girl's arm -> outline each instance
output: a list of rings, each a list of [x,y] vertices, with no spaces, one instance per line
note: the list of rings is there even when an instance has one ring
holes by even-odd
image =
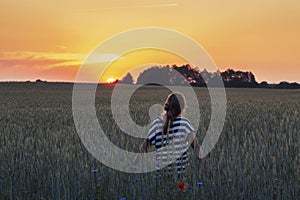
[[[195,150],[198,157],[200,158],[200,149],[201,147],[195,134],[196,133],[191,132],[193,133],[188,134],[187,139],[189,144],[190,144],[193,149],[194,150]]]
[[[193,149],[194,151],[195,149],[198,158],[200,159],[200,151],[201,147],[195,134],[196,133],[191,132],[193,133],[190,133],[187,137],[188,142],[191,146]],[[206,159],[205,156],[203,159],[204,163],[204,167],[206,170],[207,166]]]
[[[150,141],[147,137],[147,140],[146,138],[140,146],[139,149],[142,153],[147,153],[148,150],[150,146]],[[141,154],[137,154],[136,157],[135,157],[133,162],[136,163],[141,159]]]
[[[145,139],[143,143],[142,143],[140,147],[140,151],[143,153],[147,153],[148,150],[150,146],[150,141],[147,137],[147,139]]]

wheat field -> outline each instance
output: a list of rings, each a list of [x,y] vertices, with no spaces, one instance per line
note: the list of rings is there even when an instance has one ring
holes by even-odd
[[[300,159],[299,155],[300,139],[300,90],[248,89],[226,89],[227,97],[227,117],[219,141],[207,157],[207,169],[203,165],[203,161],[198,159],[191,153],[191,165],[185,182],[188,186],[185,192],[176,186],[181,181],[174,177],[162,178],[154,172],[141,174],[130,174],[114,170],[102,164],[90,155],[82,143],[76,132],[72,114],[72,84],[62,83],[0,83],[0,199],[131,199],[142,200],[153,199],[297,199],[300,195]],[[137,152],[142,139],[134,138],[123,133],[114,123],[110,109],[110,97],[113,86],[98,86],[95,105],[99,122],[109,139],[121,148]],[[135,92],[131,99],[130,109],[132,118],[137,124],[145,125],[151,122],[147,111],[151,105],[157,103],[163,104],[169,90],[156,86],[143,86]],[[201,143],[210,121],[210,100],[206,88],[194,88],[199,100],[201,118],[197,136]]]

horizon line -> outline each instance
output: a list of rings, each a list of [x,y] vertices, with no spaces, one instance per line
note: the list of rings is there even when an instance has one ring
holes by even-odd
[[[33,81],[31,80],[13,80],[1,81],[0,79],[0,83],[57,83],[74,84],[92,84],[109,85],[113,85],[117,84],[120,79],[116,79],[116,81],[115,83],[99,82],[82,82],[70,81],[56,80],[58,81],[52,80],[47,80],[37,79]],[[300,82],[293,82],[285,81],[281,81],[277,83],[270,83],[266,81],[261,81],[261,82],[257,84],[259,85],[263,82],[267,82],[268,85],[278,85],[281,83],[297,84],[299,84],[300,86]],[[131,85],[141,85],[143,84],[138,84],[134,83],[132,84],[120,83],[118,84]],[[145,84],[148,85],[156,85],[154,84]]]

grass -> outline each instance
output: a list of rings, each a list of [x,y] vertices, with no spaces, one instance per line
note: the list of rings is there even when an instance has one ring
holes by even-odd
[[[207,158],[208,169],[204,169],[202,161],[192,156],[191,165],[186,182],[190,187],[184,192],[177,188],[177,183],[182,181],[173,177],[163,178],[157,177],[157,173],[132,174],[116,171],[105,166],[92,157],[82,144],[76,132],[72,116],[72,84],[48,83],[0,83],[0,199],[119,199],[123,198],[132,199],[270,199],[296,199],[300,194],[300,160],[299,156],[300,136],[300,90],[244,89],[226,89],[228,102],[227,116],[223,131],[217,144]],[[101,126],[109,138],[117,145],[124,149],[137,152],[141,139],[133,138],[123,133],[113,121],[109,105],[112,87],[99,85],[96,97],[96,109]],[[133,120],[140,125],[147,125],[150,121],[148,111],[149,107],[155,103],[163,103],[169,91],[155,86],[144,86],[135,92],[131,99],[130,109]],[[210,99],[205,88],[194,88],[200,103],[201,122],[197,135],[201,142],[209,124],[210,116]]]

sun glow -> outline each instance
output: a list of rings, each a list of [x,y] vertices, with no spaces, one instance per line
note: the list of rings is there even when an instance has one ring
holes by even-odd
[[[108,78],[106,81],[106,83],[111,84],[117,81],[116,80],[115,78]]]

